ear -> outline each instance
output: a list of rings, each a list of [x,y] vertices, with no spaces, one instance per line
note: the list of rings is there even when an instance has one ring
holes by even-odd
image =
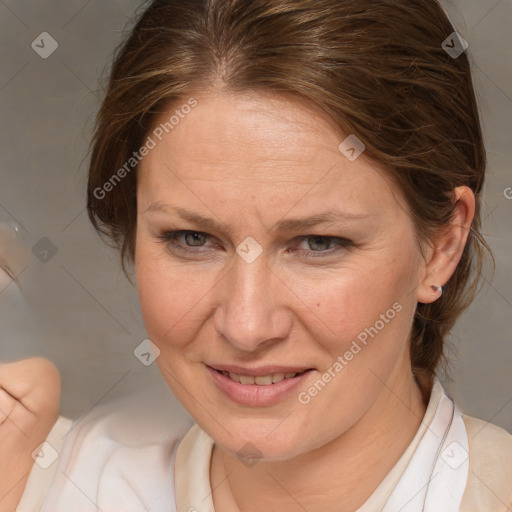
[[[417,301],[421,303],[431,303],[438,299],[442,293],[441,287],[448,281],[454,272],[462,256],[475,213],[475,195],[469,187],[462,186],[454,189],[454,199],[456,207],[451,223],[433,242],[433,246],[429,251],[427,256],[424,279],[420,284],[417,290]]]

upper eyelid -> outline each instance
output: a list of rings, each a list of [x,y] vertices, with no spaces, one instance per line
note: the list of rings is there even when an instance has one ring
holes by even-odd
[[[300,241],[305,240],[309,238],[316,237],[328,239],[344,243],[352,243],[349,239],[344,237],[333,235],[329,235],[317,234],[313,234],[303,235],[296,236],[293,240]],[[190,233],[195,233],[200,234],[205,236],[209,239],[218,239],[213,235],[204,231],[194,230],[170,230],[165,232],[161,235],[172,235],[176,237],[184,235]],[[204,247],[202,246],[187,246],[188,247]]]

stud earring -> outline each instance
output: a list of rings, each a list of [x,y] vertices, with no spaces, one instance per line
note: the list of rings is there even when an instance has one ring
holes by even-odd
[[[441,296],[443,291],[443,290],[442,286],[432,285],[431,286],[432,290],[437,293]]]

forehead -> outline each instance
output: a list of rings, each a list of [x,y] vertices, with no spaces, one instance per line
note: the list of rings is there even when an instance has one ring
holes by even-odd
[[[175,194],[187,183],[192,184],[195,192],[208,194],[217,193],[221,197],[236,192],[237,198],[246,193],[254,199],[269,199],[274,191],[281,199],[295,199],[302,194],[301,204],[323,200],[350,202],[355,209],[372,207],[372,212],[392,203],[397,193],[392,187],[384,168],[366,157],[364,153],[352,162],[339,151],[339,145],[349,134],[344,133],[324,111],[305,100],[292,96],[256,93],[235,94],[212,92],[192,95],[196,103],[193,109],[183,108],[189,98],[175,104],[156,119],[149,135],[157,144],[139,164],[139,200],[145,202],[165,199],[162,195]],[[284,191],[291,193],[288,198],[283,196]],[[169,122],[173,114],[175,125]]]
[[[158,149],[162,150],[166,142],[171,146],[176,160],[186,159],[213,166],[220,160],[224,166],[229,165],[226,171],[234,170],[238,176],[242,167],[251,165],[253,170],[278,163],[280,167],[313,161],[320,150],[334,153],[343,135],[330,119],[317,108],[298,98],[267,93],[257,93],[233,94],[217,92],[211,92],[199,95],[193,95],[198,104],[170,130],[165,130],[165,124],[170,118],[169,114],[181,109],[180,104],[176,103],[155,121],[155,125],[164,127],[163,140]],[[162,151],[155,151],[161,155]]]

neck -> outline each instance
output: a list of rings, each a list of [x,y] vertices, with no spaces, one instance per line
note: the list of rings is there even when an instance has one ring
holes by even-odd
[[[311,512],[323,511],[349,512],[361,507],[396,463],[412,440],[424,416],[427,404],[423,394],[413,376],[409,374],[406,378],[396,382],[393,386],[386,385],[372,407],[353,427],[334,440],[318,449],[284,461],[260,461],[250,468],[215,444],[212,456],[211,471],[214,507],[225,512],[255,512],[263,509],[267,512],[279,512],[284,509],[293,512],[301,512],[305,509]]]

